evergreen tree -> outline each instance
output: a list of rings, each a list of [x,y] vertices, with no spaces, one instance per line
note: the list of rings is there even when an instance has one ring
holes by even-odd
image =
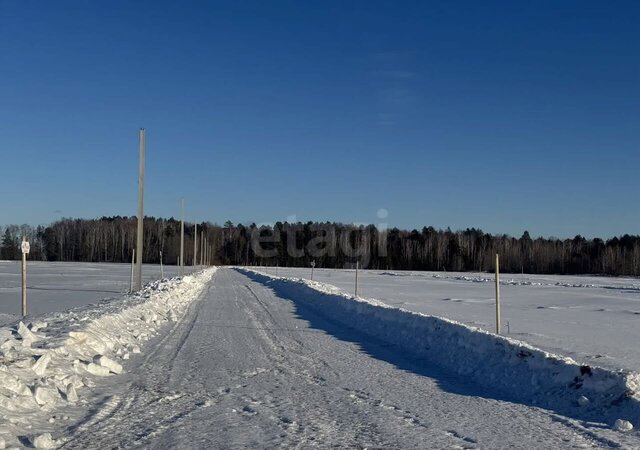
[[[2,240],[1,247],[1,255],[2,259],[9,260],[13,260],[18,259],[18,255],[19,251],[15,237],[11,232],[10,227],[6,227]]]

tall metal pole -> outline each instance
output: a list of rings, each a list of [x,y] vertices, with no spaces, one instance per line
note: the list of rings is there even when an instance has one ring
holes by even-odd
[[[180,275],[184,275],[184,219],[184,198],[182,198],[181,203],[181,227],[180,250]]]
[[[140,160],[139,167],[138,194],[137,243],[136,241],[137,256],[135,270],[135,290],[140,290],[142,286],[142,267],[143,245],[143,230],[144,210],[143,206],[144,200],[144,189],[145,167],[145,129],[141,127],[139,138],[139,156]]]
[[[495,281],[496,303],[496,334],[500,334],[501,326],[500,302],[500,297],[499,274],[499,254],[496,254],[495,263]]]
[[[197,224],[195,224],[194,235],[194,250],[193,257],[192,272],[196,271],[197,259]]]

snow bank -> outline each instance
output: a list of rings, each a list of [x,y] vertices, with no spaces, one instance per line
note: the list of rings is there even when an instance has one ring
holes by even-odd
[[[570,358],[546,352],[519,341],[497,335],[447,319],[413,312],[390,306],[373,299],[354,298],[331,285],[302,279],[277,277],[244,269],[238,269],[317,313],[366,335],[398,347],[407,354],[423,359],[464,377],[476,384],[491,389],[501,397],[551,409],[570,416],[614,424],[617,419],[629,420],[636,425],[640,424],[640,373],[609,370],[593,366],[580,365]]]
[[[509,274],[503,274],[499,284],[507,286],[550,286],[574,288],[586,288],[605,289],[631,291],[640,291],[640,284],[636,283],[628,284],[582,283],[557,281],[558,282],[550,282],[534,281],[515,278],[509,278]],[[487,277],[479,275],[470,276],[466,275],[452,275],[434,274],[430,277],[437,279],[441,279],[463,281],[478,283],[495,283],[495,277]],[[381,275],[398,276],[398,273],[385,272]]]
[[[584,288],[605,289],[627,291],[640,291],[640,283],[625,283],[622,281],[614,284],[608,283],[594,283],[578,282],[556,281],[557,282],[527,280],[520,277],[516,278],[508,278],[513,274],[504,273],[500,281],[500,285],[511,286],[547,286],[577,288]],[[466,275],[458,273],[449,274],[445,273],[416,272],[404,271],[392,272],[394,271],[377,272],[379,275],[397,277],[430,277],[436,279],[462,281],[477,283],[494,283],[496,279],[492,276],[486,276],[479,274]],[[549,277],[545,275],[532,275],[535,277]],[[590,275],[593,277],[600,277],[597,275]],[[578,274],[577,278],[584,277]],[[601,277],[605,279],[612,277]],[[526,276],[531,276],[531,274],[526,274]]]
[[[55,423],[56,412],[67,405],[87,402],[83,397],[83,388],[93,386],[96,379],[120,374],[123,370],[122,361],[141,351],[141,345],[160,331],[161,327],[182,317],[190,303],[199,297],[206,284],[215,272],[215,267],[190,276],[148,283],[139,293],[43,317],[26,325],[22,322],[0,328],[0,438],[8,445],[19,445],[18,436],[28,436],[35,448],[55,448],[56,444],[49,433],[44,433],[47,423]]]

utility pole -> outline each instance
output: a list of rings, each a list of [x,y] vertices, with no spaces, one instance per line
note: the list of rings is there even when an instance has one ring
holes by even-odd
[[[181,203],[181,227],[180,250],[180,261],[179,259],[180,265],[180,276],[184,275],[184,198],[182,198]]]
[[[194,231],[194,246],[193,263],[192,272],[195,272],[197,263],[197,223],[193,226],[195,226]]]
[[[142,286],[142,267],[143,245],[143,230],[144,210],[143,206],[144,200],[144,189],[145,167],[145,129],[141,127],[139,134],[139,169],[138,192],[138,207],[137,240],[136,244],[137,254],[137,258],[135,268],[135,283],[134,287],[136,291],[141,290]]]
[[[495,282],[496,304],[496,334],[500,335],[501,323],[500,299],[499,272],[499,254],[496,254],[495,261]]]

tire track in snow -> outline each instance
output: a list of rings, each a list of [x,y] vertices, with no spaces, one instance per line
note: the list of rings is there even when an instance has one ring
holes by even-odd
[[[144,426],[140,419],[141,413],[153,415],[153,405],[168,399],[172,399],[172,406],[179,411],[164,421],[164,427],[186,417],[197,408],[210,405],[207,401],[194,403],[194,399],[181,394],[168,393],[159,388],[150,390],[144,386],[148,381],[153,386],[160,386],[162,382],[155,371],[148,371],[143,382],[134,380],[122,394],[105,397],[96,409],[89,411],[88,415],[78,424],[68,428],[66,434],[72,437],[62,438],[60,448],[86,448],[90,446],[94,448],[118,448],[118,435],[122,424],[127,422],[130,432],[134,437],[134,442],[139,442],[152,435],[151,430]],[[151,366],[163,350],[171,349],[168,363],[171,368],[193,328],[197,317],[198,305],[207,294],[211,285],[210,283],[205,292],[189,306],[187,313],[182,316],[170,331],[157,342],[139,365],[141,367]],[[176,345],[168,345],[170,340],[174,339],[179,334]],[[156,428],[163,429],[162,423],[156,423]],[[141,432],[135,428],[145,428]],[[130,440],[131,434],[126,439]]]

